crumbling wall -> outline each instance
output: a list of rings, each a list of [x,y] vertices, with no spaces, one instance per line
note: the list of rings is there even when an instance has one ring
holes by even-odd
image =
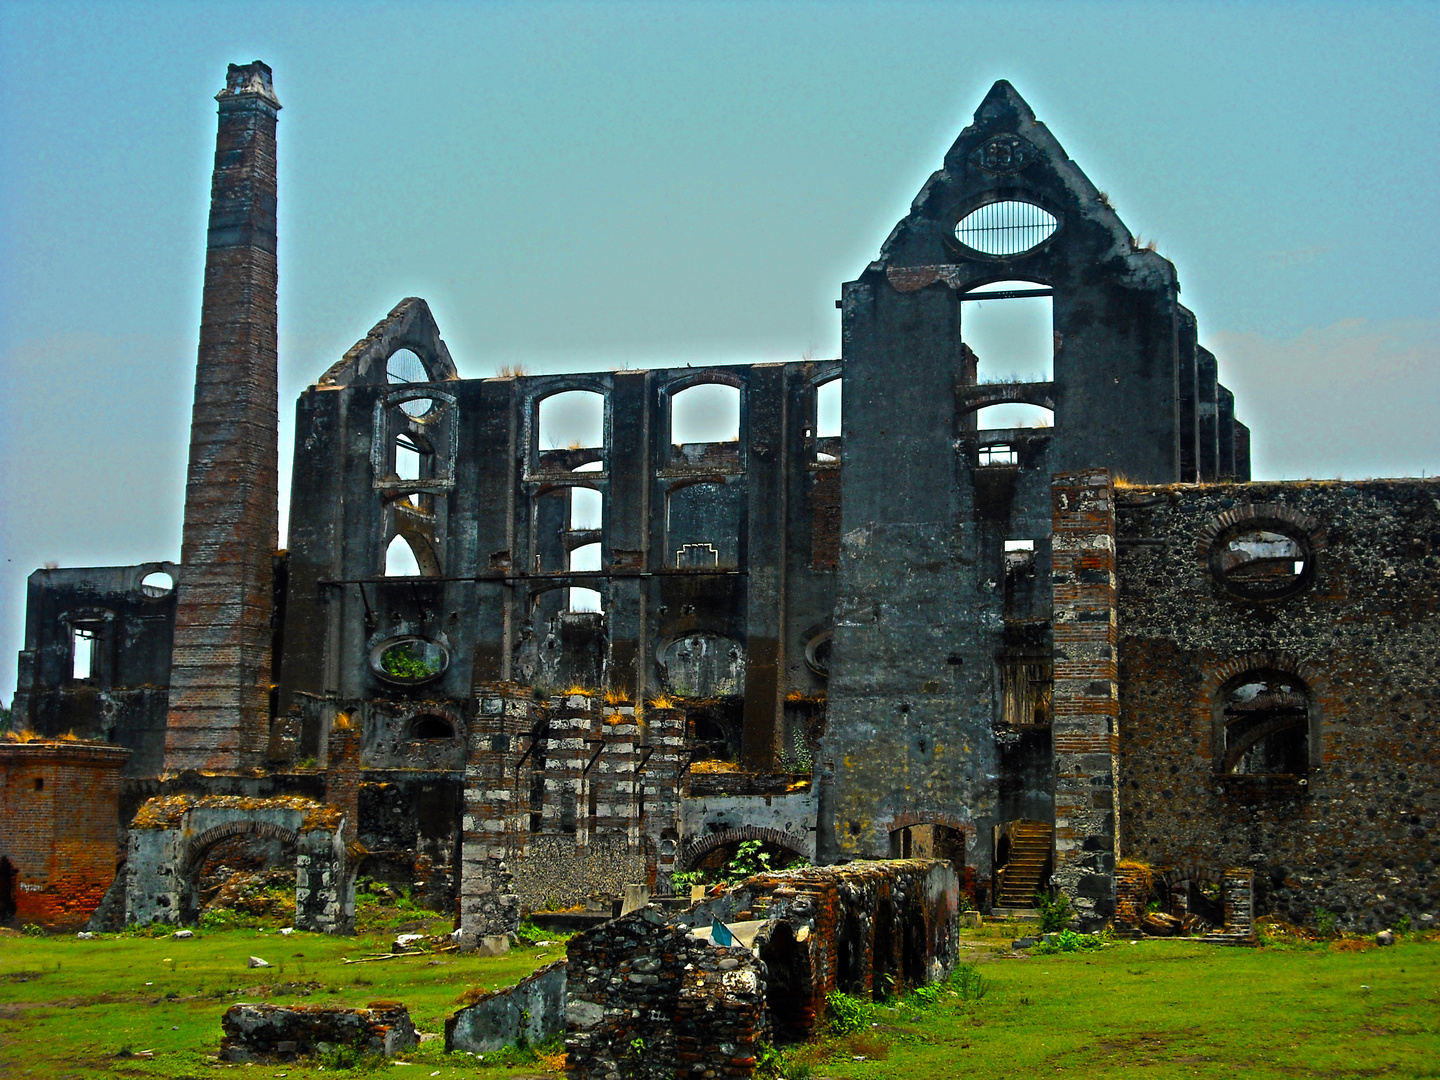
[[[215,844],[236,836],[270,837],[293,845],[296,855],[295,928],[327,933],[353,933],[355,912],[354,875],[348,872],[343,810],[298,797],[178,796],[148,800],[131,823],[126,874],[126,923],[144,925],[153,922],[194,923],[198,916],[198,878],[205,853]]]
[[[541,968],[514,985],[485,995],[448,1017],[445,1022],[445,1048],[447,1052],[464,1051],[484,1053],[519,1044],[537,1045],[566,1030],[566,1008],[567,960],[560,960]]]
[[[1163,868],[1253,869],[1255,910],[1306,923],[1320,906],[1336,913],[1344,925],[1370,929],[1435,910],[1440,901],[1437,872],[1440,796],[1431,780],[1440,768],[1440,749],[1427,726],[1440,688],[1440,480],[1376,480],[1117,488],[1120,697],[1121,835],[1124,855]],[[1226,688],[1248,679],[1247,672],[1269,672],[1307,700],[1297,736],[1306,739],[1288,773],[1226,771]],[[1246,551],[1229,547],[1253,528],[1285,540],[1285,559],[1247,562],[1233,583],[1216,569]]]
[[[0,742],[0,925],[70,926],[84,923],[98,906],[116,876],[118,856],[115,822],[121,770],[130,753],[123,748],[74,742]]]

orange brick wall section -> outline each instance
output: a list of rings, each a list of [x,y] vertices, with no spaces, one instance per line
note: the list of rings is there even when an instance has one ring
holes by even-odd
[[[118,850],[117,827],[120,772],[131,751],[117,747],[79,743],[32,742],[0,744],[0,858],[8,859],[16,871],[13,922],[58,927],[86,922],[115,878]]]

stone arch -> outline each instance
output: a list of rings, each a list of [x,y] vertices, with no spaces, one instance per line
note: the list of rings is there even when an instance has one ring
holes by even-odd
[[[252,819],[243,819],[218,824],[186,840],[182,853],[176,864],[177,887],[180,897],[179,917],[182,923],[193,923],[199,918],[200,876],[208,852],[221,842],[238,837],[279,840],[293,851],[297,848],[298,836],[296,831],[272,822]]]
[[[750,840],[756,840],[782,848],[800,857],[808,857],[804,839],[788,832],[772,828],[746,825],[705,834],[685,845],[677,861],[678,870],[689,871],[703,858],[719,847]]]

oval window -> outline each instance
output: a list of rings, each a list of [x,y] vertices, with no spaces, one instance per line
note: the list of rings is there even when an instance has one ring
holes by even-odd
[[[426,682],[441,675],[448,665],[449,657],[447,650],[436,642],[416,637],[403,637],[383,642],[372,649],[371,666],[376,674],[387,681],[404,684],[416,684]]]
[[[1212,571],[1218,580],[1234,593],[1250,599],[1273,599],[1291,595],[1305,586],[1312,577],[1312,557],[1306,540],[1272,525],[1260,526],[1252,524],[1221,537],[1212,548],[1210,559]]]
[[[387,360],[387,381],[392,385],[402,385],[414,383],[423,383],[431,381],[429,373],[418,355],[408,349],[400,349]],[[414,398],[400,403],[401,409],[408,415],[417,419],[428,414],[434,406],[433,400],[428,398]]]
[[[153,598],[163,597],[171,593],[174,588],[174,578],[166,571],[156,571],[146,575],[142,580],[140,588],[143,595]]]
[[[1011,256],[1025,253],[1039,246],[1054,234],[1059,224],[1055,216],[1036,204],[1014,200],[984,204],[959,221],[955,230],[956,239],[973,251],[990,256]]]

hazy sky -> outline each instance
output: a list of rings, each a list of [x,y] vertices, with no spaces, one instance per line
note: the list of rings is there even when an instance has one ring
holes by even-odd
[[[1440,304],[1437,300],[1440,4],[785,3],[717,4],[0,3],[0,496],[0,700],[9,701],[22,634],[25,575],[48,560],[73,567],[177,558],[215,116],[227,62],[267,61],[279,96],[281,481],[287,491],[294,397],[405,295],[425,296],[465,377],[518,362],[535,371],[838,356],[838,286],[860,273],[997,77],[1009,79],[1134,230],[1176,263],[1184,294],[1254,436],[1256,477],[1412,475],[1440,468]]]

